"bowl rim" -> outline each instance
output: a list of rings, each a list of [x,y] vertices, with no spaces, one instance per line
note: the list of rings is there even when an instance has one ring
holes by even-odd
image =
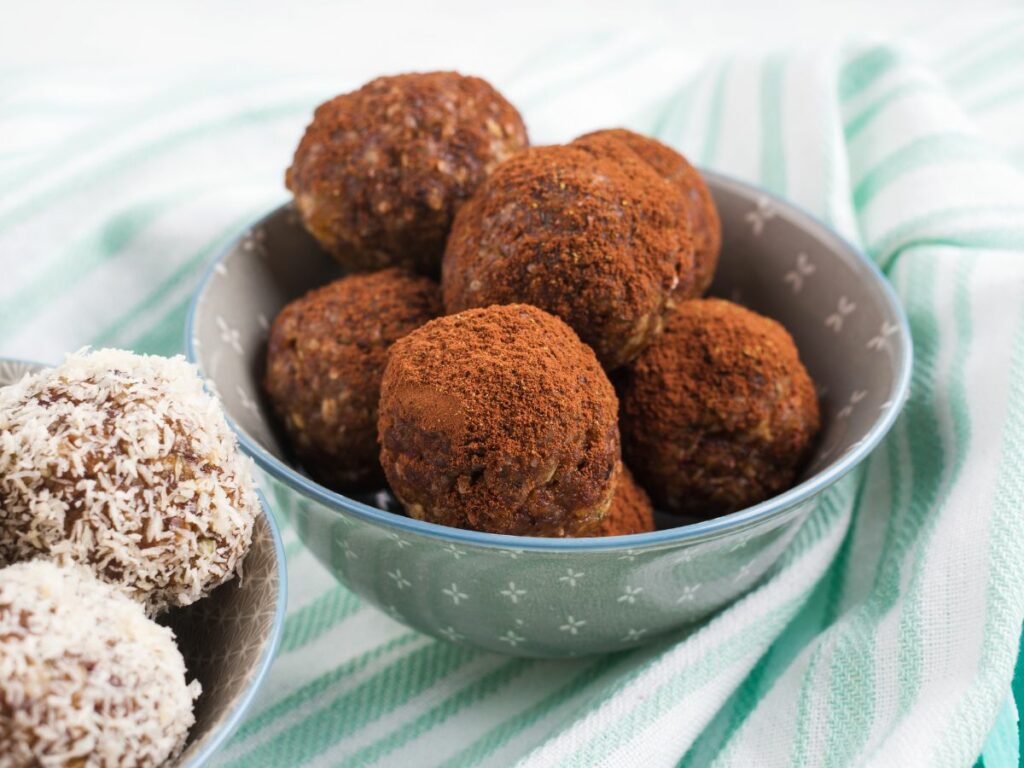
[[[224,716],[198,752],[188,758],[187,762],[178,764],[178,768],[200,768],[213,757],[238,728],[251,706],[256,695],[265,682],[280,646],[286,616],[288,583],[286,559],[282,536],[271,507],[262,490],[257,488],[256,493],[271,536],[278,577],[278,590],[275,603],[274,617],[268,639],[255,666],[255,672],[229,712]],[[48,364],[14,357],[0,357],[0,361],[22,365],[34,372],[54,366]],[[238,430],[232,422],[232,429],[237,436]]]
[[[809,500],[838,481],[860,463],[878,446],[895,422],[909,394],[914,355],[913,341],[906,312],[894,289],[882,270],[860,249],[807,210],[767,190],[725,174],[701,169],[701,173],[720,185],[748,196],[752,193],[772,201],[800,226],[831,246],[832,250],[870,277],[897,322],[901,338],[902,359],[897,359],[891,407],[881,411],[867,433],[837,460],[786,491],[754,505],[711,519],[654,532],[608,537],[570,538],[531,537],[473,531],[413,519],[360,502],[322,486],[274,456],[242,429],[225,409],[225,416],[243,448],[266,473],[293,490],[341,514],[350,514],[370,524],[449,542],[487,548],[564,553],[646,549],[705,540],[765,522]],[[244,227],[212,258],[199,282],[190,305],[185,328],[185,347],[188,360],[203,369],[193,340],[200,303],[220,263],[236,248],[245,234],[291,206],[290,201],[276,207]]]
[[[257,488],[257,495],[270,531],[278,575],[278,591],[270,634],[260,657],[255,666],[255,672],[233,707],[221,721],[216,730],[212,732],[197,753],[189,757],[188,761],[179,764],[178,768],[200,768],[209,762],[235,733],[248,713],[258,693],[263,686],[275,660],[281,643],[286,615],[288,582],[286,559],[283,540],[272,510],[262,490]]]

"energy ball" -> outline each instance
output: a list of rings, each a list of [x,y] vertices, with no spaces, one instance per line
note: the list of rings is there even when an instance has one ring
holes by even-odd
[[[526,128],[517,110],[486,81],[452,72],[433,72],[381,77],[319,106],[297,149],[285,181],[307,229],[341,264],[351,270],[373,270],[391,266],[406,266],[436,276],[453,215],[497,164],[528,145]]]
[[[393,344],[382,382],[379,427],[382,465],[392,490],[411,517],[445,525],[495,533],[555,537],[593,534],[611,503],[620,458],[616,394],[591,350],[560,320],[530,305],[506,305],[472,310],[436,319]]]
[[[363,490],[384,485],[377,443],[377,412],[381,380],[389,347],[400,338],[442,313],[439,286],[429,279],[395,268],[374,273],[349,275],[291,302],[280,312],[271,329],[264,386],[298,459],[316,480],[338,491]]]
[[[696,277],[690,298],[695,298],[704,294],[710,286],[717,266],[722,237],[721,224],[714,200],[701,174],[687,160],[684,156],[657,140],[626,129],[619,128],[599,131],[585,135],[581,139],[597,136],[607,137],[623,142],[664,179],[679,188],[683,193],[692,231],[694,247]]]
[[[170,607],[189,605],[234,576],[249,548],[254,520],[259,508],[248,460],[243,458],[214,398],[205,392],[197,370],[180,357],[170,359],[109,349],[71,355],[59,366],[27,377],[0,391],[0,565],[41,557],[89,566],[102,580],[121,586],[154,616]]]
[[[706,299],[683,302],[667,323],[664,333],[633,362],[620,378],[621,420],[624,455],[659,508],[705,518],[740,509],[780,493],[792,484],[819,427],[819,409],[814,387],[790,335],[779,323],[725,300]]]
[[[13,565],[0,570],[0,727],[0,764],[7,766],[159,766],[180,753],[194,720],[193,703],[201,691],[198,682],[186,683],[186,668],[171,631],[147,618],[142,607],[115,588],[100,581],[83,567],[65,568],[42,560]]]
[[[684,196],[620,141],[596,136],[564,146],[537,147],[518,154],[498,167],[456,216],[442,265],[442,288],[448,313],[495,304],[523,303],[534,305],[563,319],[595,352],[608,371],[630,361],[658,334],[676,299],[693,293],[694,253]]]
[[[636,482],[631,472],[626,466],[622,465],[612,502],[608,512],[602,520],[598,530],[597,536],[614,536],[636,534],[655,531],[652,505],[648,495]]]

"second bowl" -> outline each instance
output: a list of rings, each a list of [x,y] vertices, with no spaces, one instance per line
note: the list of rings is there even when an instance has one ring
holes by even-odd
[[[170,764],[176,768],[199,768],[207,763],[238,727],[266,677],[277,650],[284,622],[286,599],[285,559],[280,535],[264,497],[260,494],[262,514],[255,521],[251,548],[245,559],[243,575],[217,588],[207,597],[185,608],[174,608],[159,620],[172,628],[185,661],[189,680],[197,679],[203,687],[195,706],[195,723],[190,731],[184,752]],[[11,360],[0,360],[0,387],[16,382],[26,375],[46,368],[41,364]]]

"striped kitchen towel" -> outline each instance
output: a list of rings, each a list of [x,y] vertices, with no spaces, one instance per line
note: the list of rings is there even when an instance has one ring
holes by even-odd
[[[381,71],[451,65],[486,75],[523,109],[536,141],[559,140],[617,122],[652,133],[707,166],[763,185],[823,218],[883,266],[907,307],[916,351],[911,398],[890,436],[864,466],[826,494],[779,564],[753,592],[693,632],[616,656],[558,662],[511,659],[452,646],[409,631],[333,582],[286,527],[291,594],[281,653],[258,703],[216,764],[235,767],[312,765],[733,766],[1017,766],[1017,714],[1010,693],[1024,602],[1024,14],[946,20],[884,41],[825,41],[773,51],[693,58],[680,30],[599,28],[596,20],[578,17],[571,41],[509,20],[510,44],[483,45],[470,17],[454,23],[462,36],[435,61],[346,56],[329,72],[302,71],[299,39],[294,72],[261,68],[259,51],[232,50],[245,65],[172,74],[117,69],[117,81],[69,68],[0,74],[0,354],[52,361],[87,343],[165,354],[181,352],[186,305],[204,264],[243,223],[282,200],[281,172],[314,104]],[[375,28],[372,10],[336,22]]]

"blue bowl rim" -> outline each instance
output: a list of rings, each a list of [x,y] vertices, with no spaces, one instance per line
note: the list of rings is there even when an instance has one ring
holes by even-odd
[[[363,503],[320,485],[274,456],[239,427],[229,413],[224,412],[242,447],[264,471],[293,490],[343,514],[351,514],[364,521],[381,527],[472,546],[510,550],[570,553],[645,549],[709,539],[764,522],[811,499],[845,476],[874,450],[893,426],[909,394],[913,362],[913,342],[907,315],[894,289],[880,268],[866,254],[808,211],[768,191],[727,175],[702,169],[702,173],[722,185],[770,199],[803,228],[830,243],[834,252],[847,254],[872,277],[898,323],[904,354],[897,362],[898,368],[892,399],[893,406],[883,411],[866,435],[839,459],[785,492],[752,506],[708,520],[648,533],[609,537],[575,538],[542,538],[488,533],[455,528],[410,518]],[[278,214],[286,204],[276,207],[239,231],[237,235],[213,257],[199,283],[190,306],[185,329],[185,346],[188,359],[202,369],[194,343],[194,330],[200,301],[218,265],[238,244],[239,240],[256,226]]]
[[[209,737],[201,749],[178,768],[199,768],[210,761],[241,725],[257,694],[264,684],[279,650],[286,616],[288,583],[286,559],[282,537],[273,512],[263,492],[258,488],[257,492],[273,541],[275,556],[278,565],[278,591],[273,622],[269,638],[257,663],[255,673],[233,708]]]
[[[257,488],[257,493],[272,539],[275,557],[278,567],[278,592],[276,600],[274,618],[269,638],[257,663],[255,673],[230,712],[223,719],[200,750],[185,763],[181,764],[179,768],[199,768],[207,763],[236,731],[250,708],[257,693],[263,686],[280,646],[286,613],[288,581],[286,559],[282,537],[273,512],[263,492]],[[37,370],[50,367],[52,365],[18,358],[0,358],[0,362],[12,362]]]

